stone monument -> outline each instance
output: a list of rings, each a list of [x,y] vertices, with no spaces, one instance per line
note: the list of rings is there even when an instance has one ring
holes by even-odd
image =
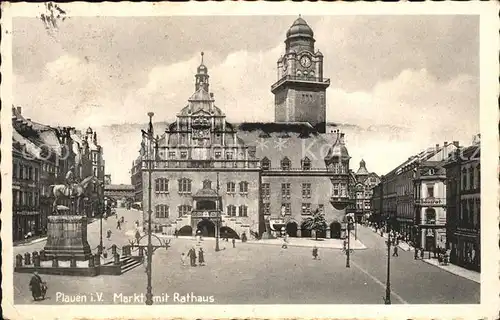
[[[79,260],[88,260],[91,256],[90,246],[87,240],[87,231],[88,221],[86,215],[82,212],[80,204],[85,194],[86,189],[91,182],[99,182],[95,177],[91,176],[86,178],[79,183],[73,183],[69,185],[53,185],[53,193],[55,198],[53,206],[53,215],[48,216],[47,239],[44,249],[47,257],[56,257],[60,260],[69,260],[73,257]],[[58,205],[60,199],[69,199],[71,203],[70,207]]]

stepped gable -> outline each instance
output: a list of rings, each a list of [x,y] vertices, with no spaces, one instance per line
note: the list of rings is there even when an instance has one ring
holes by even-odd
[[[238,137],[247,145],[256,147],[256,157],[261,160],[265,158],[270,159],[270,168],[281,168],[281,162],[286,156],[291,162],[291,169],[300,169],[306,156],[311,162],[312,169],[326,169],[324,159],[332,145],[334,139],[334,134],[321,134],[313,127],[308,123],[242,123],[237,126]]]

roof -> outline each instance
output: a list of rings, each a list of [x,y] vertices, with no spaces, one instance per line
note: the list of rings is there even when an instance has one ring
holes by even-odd
[[[135,189],[133,185],[127,184],[110,184],[104,186],[105,190],[121,190],[134,191]]]
[[[258,125],[254,123],[240,124],[237,136],[247,145],[256,147],[256,158],[261,159],[267,158],[270,162],[270,168],[281,168],[281,161],[286,157],[290,160],[292,169],[297,168],[301,168],[302,161],[307,157],[311,162],[311,167],[325,169],[325,157],[335,141],[335,134],[320,134],[312,130],[303,124],[298,125],[294,124],[269,123]],[[303,134],[306,132],[311,132],[308,134]],[[295,128],[294,131],[289,129]]]
[[[306,36],[313,37],[314,35],[313,31],[309,26],[306,21],[299,16],[293,23],[292,25],[287,32],[287,38],[295,36]]]
[[[217,197],[219,196],[216,191],[210,188],[202,188],[204,189],[200,189],[194,196],[193,194],[194,199],[196,197]]]

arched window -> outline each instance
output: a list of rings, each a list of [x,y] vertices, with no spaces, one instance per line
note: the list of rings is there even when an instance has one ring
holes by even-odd
[[[183,194],[184,193],[191,193],[191,180],[186,178],[182,178],[178,180],[179,184],[179,193]]]
[[[247,217],[248,215],[248,207],[245,205],[240,205],[239,208],[239,216],[242,217]]]
[[[311,78],[314,78],[315,76],[315,74],[312,70],[309,74],[310,79]]]
[[[309,158],[307,157],[305,157],[301,162],[302,170],[310,170],[311,168],[311,162]]]
[[[466,190],[467,188],[467,172],[465,168],[463,168],[462,171],[461,188],[462,190]]]
[[[227,190],[226,192],[230,194],[234,194],[235,192],[235,183],[233,182],[227,182]]]
[[[161,205],[156,205],[155,210],[155,214],[156,218],[168,218],[169,216],[169,209],[168,205],[160,204]]]
[[[248,194],[248,182],[244,181],[243,181],[239,183],[239,190],[240,194]]]
[[[281,169],[284,170],[290,170],[291,166],[291,162],[288,157],[285,157],[285,158],[281,160]]]
[[[263,170],[269,170],[270,168],[270,160],[266,157],[264,157],[261,162],[261,166]]]
[[[230,216],[236,216],[236,207],[233,205],[228,205],[227,208],[227,215]]]
[[[425,223],[428,224],[435,224],[436,222],[436,214],[435,209],[431,208],[429,208],[425,210]]]
[[[169,188],[168,187],[168,179],[164,178],[159,178],[155,179],[155,192],[160,193],[160,192],[167,193]]]
[[[299,77],[303,76],[302,75],[302,73],[300,70],[296,72],[296,76]]]

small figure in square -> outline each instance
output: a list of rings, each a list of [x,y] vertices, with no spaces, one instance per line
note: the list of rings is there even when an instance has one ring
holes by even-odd
[[[234,237],[233,236],[232,241],[233,248],[235,248],[235,242],[236,242]]]
[[[110,240],[112,233],[111,229],[108,228],[107,233],[107,239]]]
[[[204,254],[203,248],[200,248],[199,251],[198,257],[198,261],[200,266],[204,266],[205,265]]]
[[[315,245],[312,250],[313,259],[315,260],[319,259],[318,254],[318,249]]]
[[[392,256],[396,256],[397,258],[398,254],[398,247],[397,245],[393,247],[393,252]]]
[[[181,254],[181,265],[183,266],[187,265],[185,264],[186,258],[186,256],[184,252],[182,253]]]

